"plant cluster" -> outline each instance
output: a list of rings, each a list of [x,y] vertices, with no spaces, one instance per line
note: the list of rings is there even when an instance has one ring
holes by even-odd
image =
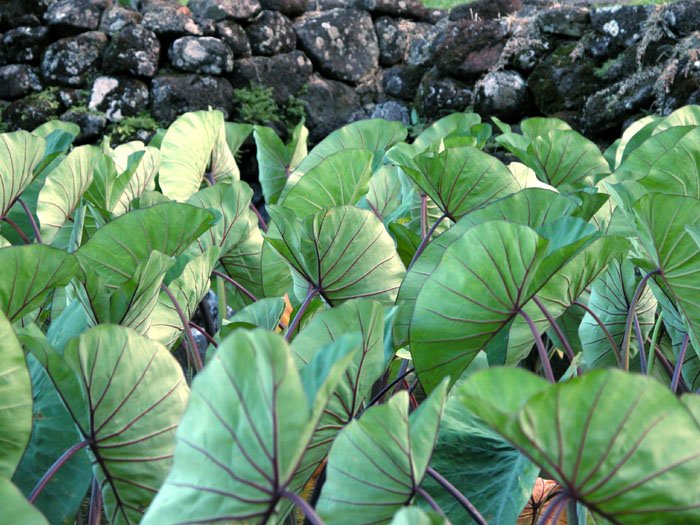
[[[273,88],[252,84],[248,88],[234,89],[234,97],[237,107],[237,114],[240,121],[260,125],[277,127],[281,133],[289,134],[296,124],[304,119],[306,114],[302,101],[293,96],[289,96],[286,102],[280,105],[273,96]]]
[[[359,121],[337,130],[308,152],[304,125],[297,125],[286,144],[269,127],[225,122],[221,111],[200,111],[182,115],[155,142],[72,147],[76,126],[54,121],[34,130],[0,134],[0,440],[0,502],[18,523],[72,523],[88,495],[88,523],[141,524],[214,523],[413,524],[515,523],[538,485],[545,500],[530,505],[527,523],[558,523],[565,512],[568,523],[671,524],[700,522],[700,301],[700,107],[688,106],[665,118],[649,116],[634,124],[605,153],[562,121],[550,118],[525,119],[517,132],[494,118],[499,134],[475,114],[455,113],[431,125],[409,143],[403,124],[379,120]],[[260,181],[269,217],[251,203],[252,190],[240,177],[234,154],[252,132],[256,146]],[[211,288],[218,291],[221,311],[235,310],[234,316],[218,323],[203,298]],[[513,155],[509,165],[483,151],[487,144]],[[181,365],[172,355],[182,344],[188,361]],[[199,349],[194,334],[200,332],[208,347]],[[204,327],[191,321],[199,310]]]

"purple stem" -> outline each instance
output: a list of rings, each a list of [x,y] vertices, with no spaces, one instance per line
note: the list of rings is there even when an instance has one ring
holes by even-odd
[[[42,240],[38,226],[29,208],[25,202],[20,198],[18,198],[17,201],[23,209],[30,223],[34,233],[35,237],[37,243],[42,244]]]
[[[290,500],[298,508],[302,511],[308,521],[312,525],[325,525],[314,509],[306,500],[293,492],[286,490],[282,494],[282,496]]]
[[[676,393],[680,380],[681,372],[687,349],[690,340],[688,332],[686,334],[682,344],[681,350],[676,363],[674,370],[671,384],[671,388],[672,392]]]
[[[427,230],[428,219],[427,202],[427,194],[421,194],[421,238],[424,239],[426,238]]]
[[[447,491],[466,511],[478,525],[488,525],[488,523],[485,519],[471,502],[445,478],[433,468],[429,466],[425,472],[429,475]]]
[[[644,339],[642,335],[641,328],[638,317],[635,312],[634,317],[634,323],[635,333],[638,340],[640,361],[640,368],[642,374],[647,374],[647,368],[646,355],[644,345]]]
[[[216,270],[213,270],[212,274],[223,279],[227,282],[232,285],[254,302],[258,300],[255,295],[254,295],[242,285],[227,275],[223,273]]]
[[[31,244],[31,241],[27,236],[21,229],[18,225],[16,225],[18,224],[8,217],[4,217],[3,220],[9,224],[18,234],[21,238],[25,244]]]
[[[623,340],[624,347],[623,360],[623,368],[627,371],[629,370],[630,352],[630,341],[632,326],[635,315],[636,307],[648,280],[654,275],[660,273],[660,269],[655,269],[644,276],[639,283],[636,289],[629,307]]]
[[[90,443],[86,440],[74,445],[64,452],[45,473],[31,492],[28,498],[29,502],[33,504],[46,486],[62,466],[66,464],[74,455]]]
[[[545,374],[545,376],[549,382],[554,383],[556,382],[551,365],[548,354],[538,330],[531,318],[522,309],[518,312],[527,323],[534,337],[535,341]]]
[[[211,343],[215,348],[218,347],[218,343],[216,341],[212,336],[208,334],[206,330],[195,323],[191,321],[189,321],[189,325],[190,327],[195,329],[207,339],[209,343]]]
[[[432,509],[440,515],[446,517],[445,513],[443,510],[430,494],[424,489],[420,486],[415,488],[416,494],[420,495],[429,505]]]
[[[593,310],[583,303],[577,301],[573,303],[573,304],[583,309],[590,315],[603,331],[610,343],[618,364],[618,366],[622,366],[622,360],[621,351],[610,333],[602,321]]]
[[[561,513],[566,506],[566,502],[568,498],[567,494],[563,492],[559,492],[553,499],[540,519],[539,524],[542,525],[547,525],[549,524],[556,525],[557,521],[551,518],[558,519]]]
[[[415,371],[415,368],[411,368],[406,370],[404,374],[397,377],[396,379],[386,386],[370,400],[362,411],[360,411],[356,417],[359,418],[367,409],[375,404],[388,392],[396,385],[405,379],[409,375]]]
[[[319,293],[319,289],[310,285],[307,295],[297,313],[292,321],[289,326],[285,335],[285,340],[290,341],[293,334],[301,320],[301,319],[308,308],[311,302]]]
[[[90,501],[88,525],[100,525],[103,500],[99,485],[96,478],[93,477]]]
[[[260,226],[263,231],[266,232],[268,231],[268,227],[266,222],[259,211],[255,205],[251,202],[250,207],[257,217],[259,221]]]
[[[163,282],[160,287],[170,299],[180,319],[182,324],[187,345],[195,365],[195,369],[198,373],[203,367],[203,365],[199,351],[191,332],[189,326],[190,321],[185,315],[179,303],[168,287]]]
[[[415,253],[407,269],[410,270],[413,265],[418,258],[422,253],[428,244],[430,239],[441,222],[446,218],[446,214],[442,214],[431,227],[427,234],[423,236],[422,240]]]
[[[575,355],[571,346],[568,340],[552,315],[538,297],[534,296],[533,300],[538,307],[546,317],[549,323],[554,330],[557,336],[560,340],[570,361],[573,362]]]

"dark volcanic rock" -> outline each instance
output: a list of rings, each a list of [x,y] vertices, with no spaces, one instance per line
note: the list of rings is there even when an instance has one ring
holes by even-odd
[[[526,115],[531,106],[530,94],[525,81],[520,74],[514,71],[494,71],[483,77],[477,85],[474,103],[475,111],[484,116],[495,116],[501,119],[512,122],[517,120]]]
[[[464,111],[473,101],[474,96],[473,91],[469,86],[454,79],[442,77],[437,70],[432,70],[425,75],[420,84],[416,98],[417,109],[420,114],[429,118],[438,118],[453,112]]]
[[[388,95],[409,101],[413,100],[426,70],[420,66],[400,65],[384,70],[382,74],[382,81],[383,89]]]
[[[155,118],[166,123],[172,122],[180,114],[210,107],[221,110],[227,118],[233,111],[233,88],[227,80],[218,77],[189,74],[161,74],[153,79],[151,90],[151,101],[152,113]]]
[[[323,13],[300,19],[295,25],[300,46],[319,70],[328,77],[356,84],[372,76],[378,68],[379,48],[371,17],[367,12],[349,9],[334,9]]]
[[[251,55],[251,47],[245,30],[238,23],[228,20],[216,23],[216,35],[226,44],[231,48],[236,58],[246,57]]]
[[[79,126],[81,131],[77,137],[75,142],[79,144],[98,140],[101,136],[106,128],[107,120],[106,116],[101,113],[90,111],[69,110],[61,115],[60,120],[74,123]]]
[[[14,100],[42,90],[43,86],[39,77],[39,70],[35,67],[24,64],[14,64],[9,66],[0,67],[0,99],[7,100]]]
[[[157,73],[160,53],[160,43],[154,32],[138,25],[128,25],[119,31],[112,39],[105,52],[103,63],[103,68],[106,73],[127,73],[141,77],[152,77]]]
[[[222,20],[226,18],[242,19],[247,19],[257,14],[262,8],[258,0],[190,0],[188,6],[194,15],[200,18],[206,18],[216,20]]]
[[[411,122],[409,109],[405,104],[394,101],[389,101],[376,105],[369,118],[379,118],[391,121],[401,122],[405,125],[409,126]]]
[[[234,62],[234,55],[230,48],[221,40],[213,37],[183,37],[174,41],[169,50],[169,58],[174,67],[184,71],[198,73],[219,75],[232,71]]]
[[[315,74],[309,81],[307,89],[298,97],[303,101],[307,117],[307,125],[310,131],[310,138],[312,142],[317,142],[333,131],[354,120],[367,117],[362,110],[357,94],[349,87],[343,83],[325,79]]]
[[[103,11],[112,4],[109,0],[59,0],[50,4],[44,16],[45,20],[49,26],[54,26],[68,31],[74,33],[98,29]]]
[[[103,12],[100,24],[100,30],[111,36],[119,32],[125,27],[130,24],[141,24],[142,16],[138,12],[124,7],[117,3]]]
[[[2,117],[5,124],[10,131],[19,129],[32,130],[47,121],[57,118],[62,110],[62,106],[57,93],[54,91],[46,91],[33,94],[12,103],[4,109]]]
[[[499,20],[462,20],[455,22],[451,22],[444,35],[435,40],[435,62],[442,73],[459,78],[468,79],[473,79],[493,68],[499,61],[507,39],[506,24]]]
[[[506,16],[522,9],[523,5],[521,0],[476,0],[476,1],[456,6],[450,10],[449,19],[452,20],[471,19],[477,17],[482,20],[489,19],[494,19]]]
[[[46,11],[46,3],[42,0],[0,0],[0,28],[14,28],[23,25],[32,25],[30,26],[40,25],[39,17]]]
[[[600,34],[609,39],[612,46],[617,49],[629,46],[639,41],[642,37],[645,23],[656,7],[649,5],[625,5],[623,6],[603,7],[591,10],[591,22],[593,27]]]
[[[663,14],[663,19],[669,29],[679,36],[686,36],[696,31],[700,30],[700,1],[696,0],[687,0],[665,6]]]
[[[107,44],[107,36],[101,32],[92,31],[80,34],[80,35],[59,40],[48,47],[43,57],[41,67],[42,76],[48,81],[60,83],[71,86],[83,86],[90,75],[95,73],[99,67],[102,53]]]
[[[313,69],[311,62],[301,51],[294,51],[290,53],[277,55],[272,57],[253,57],[236,60],[231,78],[232,85],[236,88],[245,88],[252,84],[272,88],[274,98],[279,105],[286,102],[290,96],[297,94],[308,81]]]
[[[263,9],[278,11],[289,17],[296,17],[302,15],[307,10],[308,4],[308,0],[260,0]]]
[[[589,11],[586,7],[568,6],[556,8],[547,9],[539,13],[537,17],[537,25],[542,32],[548,34],[560,35],[574,37],[581,37],[588,28],[589,30],[591,23]]]
[[[381,15],[387,15],[397,17],[406,17],[423,20],[427,16],[428,11],[419,0],[361,0],[360,5],[374,14]]]
[[[130,116],[135,116],[147,110],[149,103],[149,93],[148,86],[143,82],[125,77],[103,77],[96,78],[92,87],[89,105],[90,110],[103,112],[110,121],[116,122]]]
[[[34,27],[28,27],[24,26],[15,28],[3,34],[2,41],[8,62],[26,62],[33,63],[39,60],[43,46],[47,43],[48,29],[42,26]]]
[[[194,20],[191,13],[187,8],[176,5],[166,4],[162,5],[158,4],[147,9],[144,13],[142,21],[142,25],[158,35],[193,35],[197,36],[202,34],[202,30]]]
[[[246,29],[252,52],[255,55],[270,56],[295,50],[296,46],[296,34],[291,22],[288,18],[279,12],[271,11],[262,11],[257,17],[253,19]]]
[[[396,19],[389,17],[380,17],[375,23],[375,30],[377,35],[380,53],[379,61],[382,66],[390,66],[406,60],[408,56],[410,47],[413,41],[424,38],[433,27],[429,24],[421,23],[403,19]]]

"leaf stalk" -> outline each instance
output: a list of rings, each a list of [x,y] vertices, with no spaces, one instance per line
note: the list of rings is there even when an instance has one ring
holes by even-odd
[[[83,440],[66,450],[45,473],[31,492],[28,498],[29,502],[33,504],[46,486],[60,469],[64,465],[78,452],[84,448],[89,444],[89,440]]]
[[[432,467],[429,466],[425,472],[429,475],[449,493],[456,501],[460,503],[465,510],[478,525],[488,525],[488,523],[475,506],[469,501],[467,497],[458,490],[451,483]]]
[[[172,303],[181,321],[183,327],[186,344],[191,355],[197,372],[202,371],[203,365],[199,351],[190,330],[190,323],[178,301],[168,287],[168,286],[162,283],[161,288],[168,296]]]

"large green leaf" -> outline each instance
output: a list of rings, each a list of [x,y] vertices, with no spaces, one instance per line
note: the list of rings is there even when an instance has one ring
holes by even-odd
[[[0,311],[0,361],[2,365],[0,372],[0,441],[0,478],[11,478],[18,465],[29,440],[32,428],[32,394],[30,378],[25,360],[24,353],[8,319]]]
[[[481,123],[481,116],[475,113],[453,113],[433,123],[419,134],[411,145],[412,148],[417,155],[435,146],[439,146],[439,143],[454,133],[469,133],[473,128]]]
[[[41,233],[43,242],[50,243],[58,231],[72,216],[81,199],[93,180],[93,173],[102,154],[99,148],[92,146],[81,146],[73,150],[47,177],[45,183],[38,196],[37,213],[41,226]]]
[[[393,302],[405,271],[391,238],[381,222],[370,212],[351,206],[342,206],[324,210],[299,221],[291,211],[278,207],[271,207],[270,212],[275,228],[269,230],[267,240],[284,258],[291,267],[311,286],[317,289],[326,300],[334,304],[355,298],[368,297],[387,303]]]
[[[6,516],[12,523],[38,525],[48,525],[46,518],[34,507],[29,503],[15,485],[8,479],[0,478],[0,499],[3,503],[3,507],[8,514]]]
[[[117,285],[131,278],[135,267],[146,260],[154,250],[169,256],[176,256],[182,253],[202,234],[214,225],[217,219],[211,211],[186,204],[168,202],[128,213],[98,229],[91,239],[75,253],[81,263],[94,269],[111,285]]]
[[[160,150],[153,147],[145,147],[140,141],[134,141],[119,146],[111,153],[117,170],[123,176],[128,173],[128,182],[120,196],[117,204],[113,210],[116,215],[120,215],[129,211],[131,201],[141,196],[144,192],[155,189],[155,177],[160,167],[161,157]]]
[[[276,204],[284,188],[291,173],[307,155],[307,143],[308,131],[301,122],[294,130],[289,144],[285,145],[273,130],[269,127],[255,126],[254,135],[257,149],[256,153],[258,164],[259,178],[266,204]]]
[[[101,488],[107,516],[111,524],[138,523],[170,469],[173,450],[173,434],[187,403],[188,389],[180,366],[164,347],[124,327],[101,325],[90,330],[69,344],[63,356],[47,347],[32,349],[47,370],[89,448],[93,461],[93,470]]]
[[[263,328],[270,331],[275,331],[278,327],[286,307],[285,299],[281,297],[276,297],[272,298],[263,298],[245,307],[239,311],[229,319],[222,320],[221,330],[217,336],[223,338],[236,329],[241,327],[250,328],[254,327]]]
[[[427,512],[417,507],[411,506],[413,507],[404,507],[397,512],[389,525],[449,525],[449,522],[445,518],[434,512]]]
[[[422,384],[430,391],[446,376],[451,376],[455,382],[477,353],[485,347],[522,309],[527,302],[564,266],[580,251],[598,236],[589,225],[579,219],[565,217],[546,226],[549,230],[541,235],[529,227],[500,221],[491,221],[474,226],[449,245],[418,293],[410,326],[411,353]]]
[[[686,105],[674,111],[660,122],[656,129],[656,133],[660,133],[672,127],[685,126],[693,125],[694,126],[700,125],[700,106],[696,105]]]
[[[0,181],[2,190],[0,196],[0,217],[5,217],[16,200],[29,185],[35,176],[34,171],[42,159],[46,143],[44,139],[24,131],[0,134]]]
[[[54,289],[65,285],[79,273],[80,269],[76,257],[61,250],[43,245],[27,245],[0,249],[0,266],[3,270],[3,277],[0,281],[0,309],[12,323],[41,305],[49,292]]]
[[[464,405],[521,450],[562,486],[565,495],[587,506],[593,513],[614,523],[629,524],[672,523],[693,523],[700,520],[700,487],[696,482],[700,466],[700,427],[686,407],[665,387],[653,379],[615,370],[595,371],[560,384],[551,384],[521,369],[491,369],[473,374],[458,391]]]
[[[367,193],[369,180],[372,174],[372,165],[373,153],[368,150],[343,150],[330,155],[302,176],[280,203],[284,207],[290,209],[299,217],[304,217],[330,207],[356,204],[361,197]]]
[[[281,336],[260,329],[251,331],[238,330],[224,340],[207,366],[195,379],[190,402],[178,430],[174,464],[166,482],[148,511],[143,524],[209,522],[275,522],[274,514],[332,392],[353,357],[358,341],[356,337],[346,336],[329,347],[300,372],[296,369],[289,348]]]
[[[331,449],[327,470],[327,476],[317,507],[318,513],[328,525],[341,524],[355,525],[389,523],[396,512],[414,497],[426,472],[437,436],[447,390],[447,381],[440,387],[409,416],[409,400],[407,391],[399,392],[385,404],[370,408],[360,419],[352,422],[344,428],[335,440]]]
[[[387,223],[408,212],[409,208],[407,203],[411,201],[413,188],[400,167],[388,165],[384,165],[374,172],[370,179],[367,195],[361,201],[360,205],[364,208],[370,209]]]

